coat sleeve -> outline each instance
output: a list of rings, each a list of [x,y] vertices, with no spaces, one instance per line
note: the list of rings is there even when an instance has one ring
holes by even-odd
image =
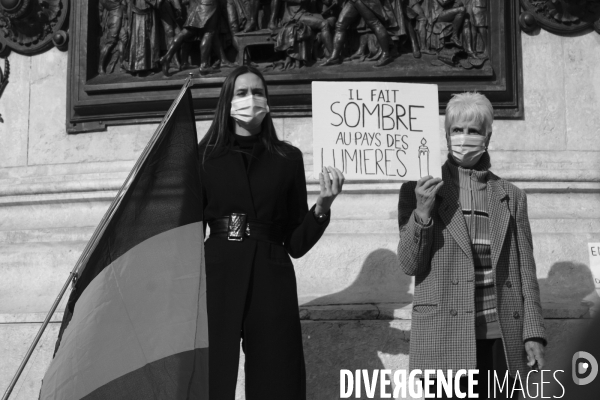
[[[293,258],[299,258],[306,254],[319,240],[327,227],[330,219],[330,211],[324,221],[318,222],[314,214],[315,205],[309,210],[307,204],[307,195],[304,165],[302,157],[300,152],[295,170],[294,181],[288,197],[289,211],[289,216],[285,232],[284,246],[288,253]]]
[[[540,298],[540,294],[536,271],[536,266],[533,253],[533,246],[532,237],[528,215],[526,194],[522,191],[517,200],[516,218],[517,236],[517,241],[522,287],[522,292],[524,304],[523,337],[524,342],[528,340],[537,338],[542,340],[545,345],[547,342]]]
[[[427,226],[417,222],[414,212],[416,208],[416,199],[415,192],[416,182],[408,182],[401,186],[400,191],[398,209],[398,217],[400,234],[400,238],[398,246],[398,260],[401,267],[405,273],[412,276],[427,273],[430,267],[430,252],[433,235],[434,219],[432,216]]]

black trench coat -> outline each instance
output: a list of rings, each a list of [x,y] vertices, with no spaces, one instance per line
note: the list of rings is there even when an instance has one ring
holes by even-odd
[[[238,367],[240,337],[245,354],[246,394],[248,400],[287,399],[305,399],[305,373],[295,274],[290,257],[297,258],[308,252],[319,239],[328,225],[329,218],[320,224],[308,208],[304,167],[301,151],[290,145],[286,157],[268,152],[261,142],[255,144],[247,171],[241,153],[231,150],[200,163],[200,172],[203,190],[204,222],[234,213],[245,213],[251,218],[278,224],[284,228],[285,235],[284,245],[279,245],[247,238],[240,242],[229,241],[225,238],[209,237],[205,243],[209,337],[209,391],[211,400],[234,399]]]

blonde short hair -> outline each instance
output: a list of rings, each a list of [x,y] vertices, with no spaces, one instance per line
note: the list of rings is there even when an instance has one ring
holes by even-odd
[[[480,123],[484,121],[486,129],[486,136],[491,131],[493,120],[493,108],[491,103],[486,96],[477,92],[465,92],[458,94],[454,94],[446,106],[445,125],[446,134],[448,132],[451,124],[460,117]]]

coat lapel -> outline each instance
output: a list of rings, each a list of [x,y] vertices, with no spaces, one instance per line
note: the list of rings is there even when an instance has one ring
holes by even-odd
[[[472,260],[472,253],[471,244],[465,220],[459,200],[459,188],[454,185],[450,174],[445,165],[442,168],[442,176],[444,183],[437,196],[441,197],[438,209],[438,213],[452,236],[468,258]]]
[[[510,219],[510,211],[508,207],[508,195],[500,183],[499,178],[490,172],[487,188],[488,206],[488,210],[490,221],[490,239],[492,268],[495,272],[505,238]]]

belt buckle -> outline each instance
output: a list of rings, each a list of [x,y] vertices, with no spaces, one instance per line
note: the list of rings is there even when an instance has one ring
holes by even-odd
[[[233,213],[229,215],[227,235],[228,241],[242,241],[245,233],[247,229],[247,215],[242,213]]]

